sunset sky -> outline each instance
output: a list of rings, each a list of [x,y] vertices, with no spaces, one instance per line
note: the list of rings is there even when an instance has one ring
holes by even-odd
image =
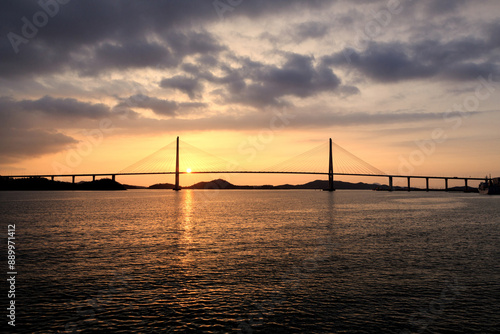
[[[44,0],[38,1],[1,1],[0,9],[0,175],[66,172],[118,172],[175,140],[178,135],[183,141],[218,157],[237,162],[240,169],[264,169],[327,142],[328,138],[384,172],[394,174],[468,176],[500,175],[500,3],[496,1],[410,1],[345,0],[331,1],[269,0],[95,1]],[[319,177],[232,176],[231,181],[238,184],[296,183],[313,180]],[[173,176],[155,177],[121,177],[120,182],[144,185],[160,182],[173,182]],[[182,185],[214,178],[205,175],[183,177]]]

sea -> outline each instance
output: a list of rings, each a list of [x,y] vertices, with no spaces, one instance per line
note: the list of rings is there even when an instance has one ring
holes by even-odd
[[[2,331],[16,333],[500,333],[500,198],[470,193],[420,192],[382,192],[341,189],[333,193],[309,190],[129,190],[125,191],[48,191],[0,192],[2,289],[1,293]],[[13,236],[15,256],[14,268],[8,268],[8,236]],[[15,304],[13,327],[9,309],[12,299]],[[15,297],[10,296],[13,277]]]

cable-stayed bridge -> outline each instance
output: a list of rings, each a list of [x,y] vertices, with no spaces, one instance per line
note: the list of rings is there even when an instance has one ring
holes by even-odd
[[[53,179],[57,177],[71,177],[74,184],[76,177],[90,177],[94,178],[110,176],[113,180],[120,175],[159,175],[170,174],[175,175],[175,181],[174,190],[180,190],[179,179],[181,174],[288,174],[321,175],[328,176],[328,191],[334,191],[334,176],[359,176],[388,178],[389,190],[393,191],[393,178],[403,178],[407,180],[407,190],[411,191],[411,179],[426,179],[426,190],[429,191],[429,180],[434,179],[444,180],[445,190],[449,190],[448,183],[450,179],[464,180],[465,191],[468,191],[468,180],[484,180],[484,178],[472,177],[436,176],[390,175],[385,173],[349,152],[330,140],[310,150],[275,165],[257,170],[250,170],[242,168],[239,164],[215,156],[176,138],[175,141],[120,171],[111,173],[84,173],[32,175],[7,175],[11,178],[44,177]]]

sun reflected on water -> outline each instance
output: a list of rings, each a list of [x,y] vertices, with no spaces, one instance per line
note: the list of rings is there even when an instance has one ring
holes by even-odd
[[[191,190],[184,190],[183,193],[182,214],[183,212],[182,218],[183,222],[182,225],[184,230],[187,231],[191,231],[192,227],[193,207],[193,191]]]
[[[194,195],[192,190],[183,190],[180,195],[182,196],[181,207],[180,228],[181,232],[181,238],[180,240],[181,244],[185,250],[184,255],[184,259],[189,262],[194,260],[192,252],[193,245],[194,241],[193,232],[193,213]]]

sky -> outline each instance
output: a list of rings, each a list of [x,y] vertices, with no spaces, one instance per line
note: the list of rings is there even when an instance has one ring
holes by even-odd
[[[236,163],[239,169],[265,169],[327,142],[329,138],[354,155],[389,174],[454,176],[500,176],[500,14],[499,1],[325,0],[261,0],[93,1],[63,0],[17,1],[0,2],[0,174],[104,173],[120,171],[173,142],[179,135],[181,140],[215,156]],[[265,184],[298,183],[319,178],[314,176],[234,176],[230,179],[237,184]],[[140,177],[121,177],[120,182],[147,185],[158,182],[173,182],[173,176]],[[183,185],[214,177],[190,175],[182,178]],[[344,178],[348,181],[368,181],[363,179]]]

